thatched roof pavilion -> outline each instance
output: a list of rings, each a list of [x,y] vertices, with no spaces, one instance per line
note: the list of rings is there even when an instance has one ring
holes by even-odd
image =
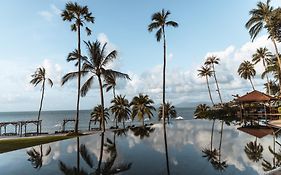
[[[253,91],[242,96],[237,98],[237,101],[241,103],[245,103],[258,102],[268,102],[273,100],[277,100],[276,98],[261,92],[256,90]]]

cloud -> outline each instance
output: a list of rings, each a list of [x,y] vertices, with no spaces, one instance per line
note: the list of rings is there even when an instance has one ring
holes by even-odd
[[[220,64],[215,66],[218,81],[224,101],[233,100],[232,94],[243,94],[248,91],[251,91],[250,83],[246,80],[240,78],[237,72],[239,65],[245,60],[251,60],[252,54],[255,53],[256,49],[260,47],[266,47],[274,53],[272,43],[267,38],[267,36],[261,36],[253,42],[244,43],[239,49],[232,45],[220,51],[209,52],[205,54],[205,58],[214,55],[220,58]],[[197,70],[202,66],[198,65],[190,70],[187,70],[181,67],[170,68],[166,70],[166,86],[167,100],[174,102],[176,104],[186,101],[192,102],[201,101],[209,101],[205,78],[200,78],[197,76],[198,72]],[[120,91],[121,93],[128,94],[132,96],[142,92],[150,95],[155,100],[156,104],[161,102],[162,84],[162,65],[157,65],[150,70],[147,70],[139,75],[129,72],[129,74],[132,80],[128,81],[124,89]],[[253,80],[255,85],[258,90],[263,91],[265,81],[260,78],[261,73],[265,70],[260,62],[255,67],[257,74]],[[217,103],[219,101],[214,80],[211,78],[210,82],[211,92]],[[173,57],[172,52],[167,57]],[[205,60],[201,60],[203,65]]]
[[[37,13],[46,20],[50,22],[52,21],[55,16],[59,16],[61,14],[61,10],[58,8],[53,4],[51,4],[49,8],[49,10],[44,10]]]

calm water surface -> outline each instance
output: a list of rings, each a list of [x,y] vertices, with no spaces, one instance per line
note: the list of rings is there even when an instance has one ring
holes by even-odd
[[[39,145],[33,148],[24,149],[11,152],[0,155],[0,166],[1,174],[9,175],[52,174],[71,174],[71,172],[78,169],[85,174],[90,174],[97,171],[99,165],[101,150],[103,154],[100,169],[105,174],[107,173],[120,172],[119,174],[146,174],[159,175],[166,174],[165,153],[162,129],[162,124],[155,124],[151,128],[143,129],[137,128],[122,132],[115,133],[111,132],[106,132],[104,136],[98,134],[56,142],[49,144],[42,145],[42,152]],[[167,127],[169,158],[171,174],[212,175],[222,174],[237,175],[255,175],[264,173],[262,163],[265,160],[273,165],[273,155],[269,150],[269,145],[272,149],[275,145],[277,151],[281,148],[278,144],[274,145],[273,136],[269,135],[260,139],[243,132],[236,129],[238,126],[229,126],[223,123],[223,130],[221,121],[216,121],[212,131],[212,121],[204,120],[180,120],[174,121]],[[264,148],[261,154],[261,158],[256,159],[246,154],[244,150],[247,143],[256,142]],[[208,160],[202,150],[210,149],[211,147],[219,153],[214,161]],[[32,152],[39,156],[35,157],[32,162]],[[213,132],[213,143],[211,146],[211,138]],[[77,152],[77,144],[81,153]],[[101,144],[103,140],[104,145]]]

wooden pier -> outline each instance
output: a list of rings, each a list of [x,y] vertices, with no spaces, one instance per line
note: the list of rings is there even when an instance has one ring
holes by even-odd
[[[16,121],[4,122],[0,122],[0,134],[1,136],[6,135],[17,135],[22,136],[24,134],[25,137],[28,133],[27,132],[27,126],[28,124],[32,124],[36,125],[39,129],[39,133],[41,133],[42,129],[42,120],[28,120],[26,121]],[[10,125],[11,125],[15,127],[14,133],[7,133],[7,126]],[[3,128],[3,133],[2,131]],[[23,129],[24,127],[24,131]]]

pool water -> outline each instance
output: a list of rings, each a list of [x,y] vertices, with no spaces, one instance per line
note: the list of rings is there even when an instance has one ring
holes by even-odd
[[[165,159],[166,155],[164,144],[163,131],[162,124],[156,124],[145,128],[139,127],[116,132],[107,131],[104,135],[100,133],[96,134],[52,143],[6,153],[0,155],[0,173],[6,175],[15,175],[19,174],[23,175],[40,174],[44,175],[55,174],[98,174],[98,172],[104,174],[147,174],[158,175],[167,174],[167,168]],[[274,154],[270,152],[269,147],[278,154],[281,146],[275,143],[280,139],[270,134],[259,138],[236,129],[240,126],[234,125],[227,125],[220,121],[216,120],[213,128],[213,121],[205,120],[179,120],[173,122],[167,126],[167,137],[170,174],[213,175],[221,174],[242,175],[247,175],[264,174],[264,168],[267,170],[280,166],[281,163]]]

